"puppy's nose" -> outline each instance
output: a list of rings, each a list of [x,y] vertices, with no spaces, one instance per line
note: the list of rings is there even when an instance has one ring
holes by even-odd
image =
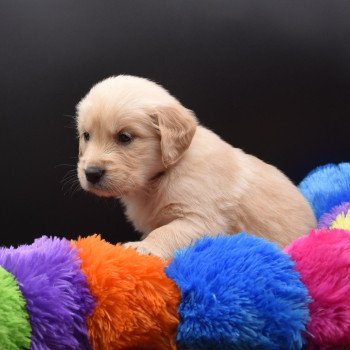
[[[85,174],[87,179],[90,183],[95,184],[99,181],[105,172],[105,170],[98,167],[87,167],[89,168],[85,169]]]

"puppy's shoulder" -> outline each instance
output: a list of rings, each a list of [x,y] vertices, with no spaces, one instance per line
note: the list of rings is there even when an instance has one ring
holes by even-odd
[[[236,178],[240,178],[244,164],[248,161],[244,152],[239,149],[234,147],[222,139],[214,132],[202,126],[198,126],[189,149],[185,153],[183,157],[174,168],[171,175],[175,177],[178,183],[183,178],[192,177],[195,182],[208,184],[208,182],[213,185],[220,182],[220,178],[224,178],[228,181],[232,181]]]
[[[225,141],[218,135],[214,132],[207,128],[203,126],[199,125],[194,136],[191,144],[186,154],[187,158],[192,160],[197,159],[208,158],[208,157],[225,153],[228,157],[232,156],[233,152],[238,151],[233,146],[229,144]],[[214,161],[215,157],[210,160]]]

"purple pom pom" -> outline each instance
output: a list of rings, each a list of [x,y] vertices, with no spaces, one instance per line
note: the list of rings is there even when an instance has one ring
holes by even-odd
[[[66,239],[42,237],[29,246],[25,245],[17,248],[0,248],[0,264],[15,276],[19,284],[20,290],[25,298],[32,328],[32,339],[31,350],[56,349],[90,349],[86,325],[86,318],[92,312],[94,301],[88,290],[85,277],[80,270],[80,261],[76,251]]]
[[[340,213],[344,213],[346,215],[347,213],[350,209],[350,202],[343,202],[342,204],[333,208],[330,212],[323,214],[319,220],[318,225],[318,229],[325,228],[329,228],[332,223]]]

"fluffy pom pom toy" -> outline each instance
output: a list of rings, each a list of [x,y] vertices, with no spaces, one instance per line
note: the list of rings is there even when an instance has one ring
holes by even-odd
[[[311,231],[309,235],[299,238],[288,247],[286,251],[296,263],[296,270],[300,273],[313,301],[310,305],[310,312],[311,320],[308,326],[308,341],[310,349],[350,349],[350,233],[346,231],[335,229],[336,230],[323,229]]]
[[[93,349],[226,349],[254,348],[265,349],[301,349],[308,318],[308,305],[310,301],[307,290],[300,279],[289,256],[279,250],[276,245],[247,234],[240,234],[235,236],[222,236],[215,238],[205,238],[177,254],[172,262],[165,262],[157,257],[140,255],[132,249],[109,244],[95,235],[69,244],[66,240],[42,238],[30,246],[6,249],[0,253],[0,263],[15,275],[20,284],[20,288],[26,301],[32,330],[31,349],[88,349],[85,324],[87,326],[90,343]],[[89,287],[91,296],[87,294],[86,283]],[[76,269],[80,261],[81,270]]]
[[[0,265],[15,276],[25,300],[32,330],[31,339],[31,349],[35,350],[50,349],[89,349],[90,347],[87,336],[86,318],[93,308],[93,299],[87,287],[85,277],[80,270],[80,264],[76,250],[72,249],[70,242],[64,239],[42,237],[30,245],[22,246],[16,249],[12,248],[4,248],[0,250]]]
[[[177,252],[172,261],[164,261],[157,257],[141,255],[131,248],[109,244],[96,235],[70,242],[64,239],[44,237],[35,241],[32,245],[0,249],[0,348],[15,350],[31,349],[36,350],[56,349],[137,350],[213,349],[340,350],[350,349],[350,232],[343,229],[349,229],[350,213],[350,164],[337,165],[330,165],[316,169],[299,186],[311,203],[320,221],[318,225],[323,228],[298,239],[281,252],[275,244],[244,233],[203,238],[187,248]]]
[[[79,251],[79,255],[82,262],[82,270],[87,278],[91,293],[96,301],[96,306],[87,321],[91,343],[94,349],[175,349],[175,338],[178,321],[177,307],[180,299],[180,294],[174,282],[164,274],[165,263],[160,257],[141,255],[131,248],[126,249],[120,245],[112,245],[102,240],[97,236],[91,236],[72,243]]]
[[[322,215],[319,220],[318,224],[318,228],[326,228],[330,227],[337,218],[338,216],[342,214],[345,216],[350,210],[350,202],[345,202],[340,205],[338,205],[333,208],[328,212]]]
[[[332,228],[336,228],[350,231],[350,208],[346,213],[346,214],[342,212],[342,213],[339,214],[331,224],[330,227]]]
[[[27,313],[25,309],[25,301],[18,287],[18,285],[14,277],[8,272],[1,267],[0,268],[0,333],[1,347],[4,349],[28,349],[30,345],[30,341],[31,329]]]
[[[220,236],[216,238],[204,238],[191,247],[177,253],[166,271],[167,275],[173,279],[181,290],[181,300],[179,311],[181,321],[179,325],[177,339],[180,349],[301,349],[305,327],[309,319],[308,307],[309,299],[305,286],[300,282],[299,275],[294,269],[294,265],[290,258],[278,249],[276,245],[259,238],[242,233],[235,236]]]
[[[345,202],[350,202],[350,163],[342,163],[338,165],[334,164],[329,164],[319,167],[314,170],[300,183],[299,188],[310,203],[314,210],[317,219],[321,218],[321,215],[328,212],[333,208],[340,205]]]

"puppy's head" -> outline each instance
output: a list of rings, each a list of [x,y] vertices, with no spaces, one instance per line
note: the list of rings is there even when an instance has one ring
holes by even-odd
[[[95,85],[79,103],[77,109],[77,125],[79,140],[79,151],[78,174],[79,180],[83,189],[101,196],[112,196],[117,197],[129,195],[147,187],[150,181],[178,161],[190,145],[192,139],[196,129],[196,120],[193,114],[182,105],[162,87],[146,79],[129,76],[119,76],[109,78]]]

